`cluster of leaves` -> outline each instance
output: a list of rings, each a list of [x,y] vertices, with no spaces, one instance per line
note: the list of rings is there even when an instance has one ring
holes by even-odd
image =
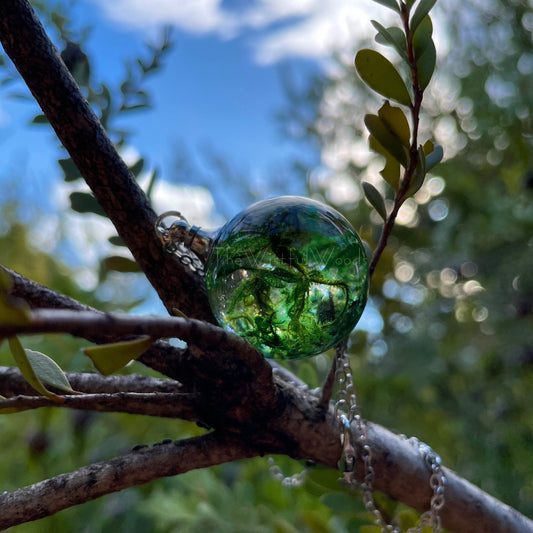
[[[370,148],[384,157],[386,162],[381,175],[395,193],[394,214],[407,198],[415,194],[423,184],[426,174],[443,158],[443,148],[430,141],[418,146],[419,115],[424,91],[432,78],[436,62],[436,49],[432,38],[433,28],[429,12],[437,0],[408,1],[399,3],[395,0],[374,0],[393,10],[400,16],[402,27],[394,26],[386,28],[377,21],[371,21],[377,31],[376,42],[391,47],[400,58],[405,73],[403,77],[393,63],[375,49],[362,49],[356,55],[355,66],[362,80],[377,93],[410,109],[412,124],[412,132],[407,117],[402,108],[393,106],[387,100],[376,114],[365,115],[365,124],[370,134],[369,140]],[[384,198],[371,183],[365,182],[362,187],[366,198],[386,223],[388,216]]]

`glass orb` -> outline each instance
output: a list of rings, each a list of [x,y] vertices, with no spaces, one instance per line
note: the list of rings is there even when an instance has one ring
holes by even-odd
[[[368,292],[368,260],[361,241],[347,220],[335,210],[317,201],[295,196],[285,196],[258,202],[241,212],[221,228],[214,240],[205,268],[208,296],[213,312],[222,327],[245,338],[267,357],[277,359],[295,359],[319,354],[339,343],[351,332],[364,310]]]

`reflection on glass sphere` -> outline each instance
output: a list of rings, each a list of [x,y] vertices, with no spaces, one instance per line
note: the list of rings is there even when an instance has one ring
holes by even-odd
[[[207,289],[212,310],[222,327],[245,338],[269,358],[290,359],[316,355],[332,347],[344,339],[356,325],[366,304],[368,289],[368,261],[361,241],[346,219],[332,208],[313,200],[292,196],[287,196],[260,201],[241,212],[221,228],[213,243],[205,268]]]

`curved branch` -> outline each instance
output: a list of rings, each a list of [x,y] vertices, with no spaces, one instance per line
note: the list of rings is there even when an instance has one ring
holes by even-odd
[[[1,0],[0,5],[0,41],[49,121],[100,204],[168,309],[178,308],[188,316],[214,322],[201,277],[186,268],[172,255],[165,252],[155,238],[154,225],[156,218],[147,198],[118,154],[97,118],[67,69],[27,0]]]
[[[146,483],[162,477],[171,476],[197,469],[256,456],[258,452],[241,441],[226,435],[212,433],[200,437],[143,448],[108,461],[93,464],[12,492],[6,492],[0,495],[0,530],[48,516],[66,508],[71,507],[126,488]]]

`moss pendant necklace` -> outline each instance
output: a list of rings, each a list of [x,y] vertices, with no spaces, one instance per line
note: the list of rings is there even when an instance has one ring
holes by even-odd
[[[319,354],[336,345],[349,335],[361,316],[367,300],[368,288],[368,260],[361,241],[347,220],[335,210],[317,201],[295,196],[285,196],[257,202],[238,214],[212,236],[194,227],[190,228],[184,218],[174,212],[164,213],[158,220],[159,232],[167,248],[175,248],[181,244],[193,250],[203,262],[209,301],[214,314],[222,327],[245,338],[266,357],[277,359],[295,359]],[[162,226],[163,217],[180,216],[168,229]]]

